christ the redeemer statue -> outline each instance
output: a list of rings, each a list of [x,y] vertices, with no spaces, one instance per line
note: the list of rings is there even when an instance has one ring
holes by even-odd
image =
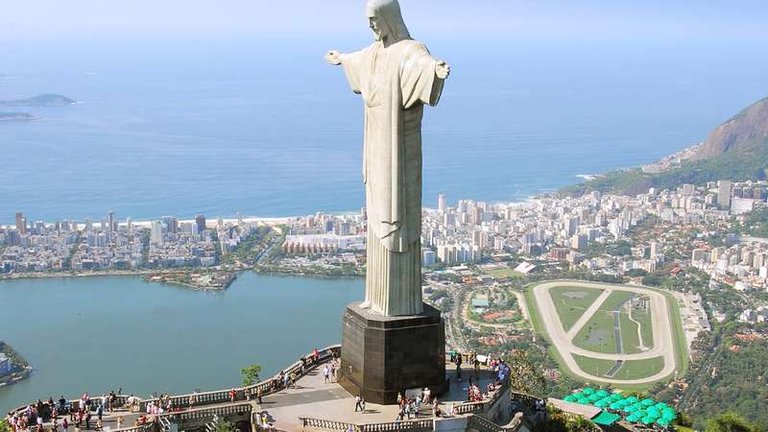
[[[423,312],[421,288],[421,248],[422,152],[421,126],[424,104],[434,106],[439,102],[444,82],[451,69],[445,62],[434,59],[422,43],[412,40],[403,20],[397,0],[368,0],[367,15],[376,41],[365,49],[351,53],[328,52],[325,58],[329,63],[342,66],[352,91],[362,96],[365,112],[365,135],[363,155],[363,177],[366,187],[366,204],[368,220],[366,293],[363,306],[376,313],[388,316],[416,315]]]

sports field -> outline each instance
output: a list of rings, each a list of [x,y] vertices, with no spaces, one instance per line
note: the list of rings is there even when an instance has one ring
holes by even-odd
[[[576,281],[554,281],[538,283],[526,290],[526,298],[532,322],[536,330],[550,340],[556,357],[561,366],[574,376],[591,381],[635,387],[670,378],[675,371],[682,372],[687,355],[685,341],[679,341],[681,330],[680,318],[672,298],[659,290],[633,285],[615,285]]]

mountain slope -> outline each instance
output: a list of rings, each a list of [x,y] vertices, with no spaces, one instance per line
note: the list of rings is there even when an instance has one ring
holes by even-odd
[[[632,195],[646,192],[651,186],[660,189],[676,187],[684,183],[700,184],[725,179],[737,181],[768,179],[768,97],[751,105],[712,131],[708,137],[688,158],[672,168],[656,173],[644,172],[641,168],[610,172],[591,181],[563,189],[561,192],[569,194],[580,194],[595,190],[606,192],[614,192]]]
[[[750,152],[762,149],[768,141],[768,98],[764,98],[750,106],[715,129],[702,144],[692,158],[694,161],[714,158],[725,153],[736,152]]]

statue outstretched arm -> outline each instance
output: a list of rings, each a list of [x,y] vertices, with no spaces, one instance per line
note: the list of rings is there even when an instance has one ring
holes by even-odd
[[[336,50],[331,50],[326,53],[325,58],[326,62],[332,65],[341,65],[342,63],[342,58],[343,54]]]
[[[443,80],[447,79],[450,74],[451,68],[446,62],[438,59],[435,68],[435,73],[438,78]]]

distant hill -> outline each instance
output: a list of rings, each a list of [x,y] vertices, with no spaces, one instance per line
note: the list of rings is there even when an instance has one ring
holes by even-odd
[[[14,112],[0,112],[0,121],[28,121],[37,119],[38,118],[28,113]]]
[[[737,181],[754,180],[762,180],[768,178],[768,97],[751,105],[712,131],[706,140],[691,150],[686,152],[684,159],[657,172],[652,172],[640,168],[610,172],[595,179],[584,183],[563,189],[561,192],[568,194],[580,194],[596,190],[606,192],[614,192],[632,195],[646,192],[651,187],[662,189],[675,187],[684,183],[698,184],[725,179]]]
[[[703,160],[715,158],[727,153],[750,153],[763,150],[768,142],[768,98],[764,98],[750,106],[715,129],[692,156],[691,160]]]
[[[28,107],[51,107],[71,105],[77,103],[76,101],[65,96],[57,94],[44,94],[25,99],[22,99],[6,101],[0,101],[0,106],[4,106],[19,107],[23,106]]]

